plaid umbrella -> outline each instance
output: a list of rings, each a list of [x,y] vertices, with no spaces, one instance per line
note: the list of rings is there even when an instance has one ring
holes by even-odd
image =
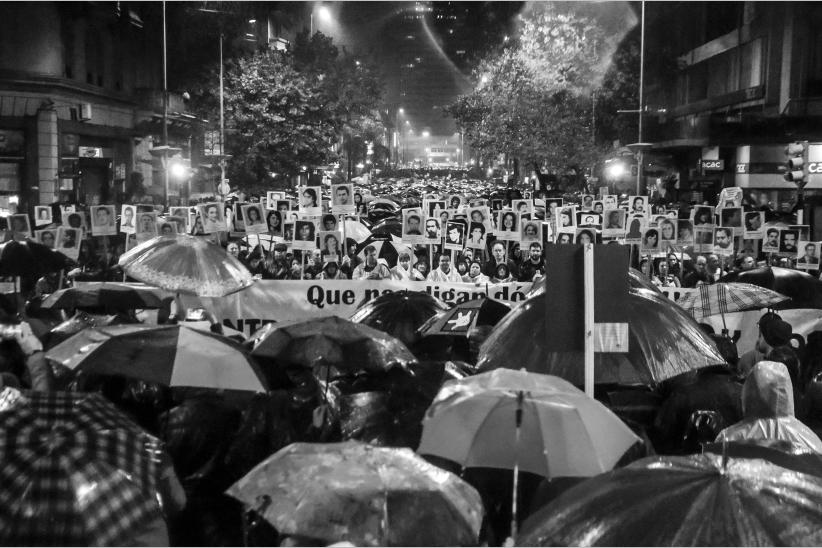
[[[92,545],[96,546],[124,544],[139,527],[160,516],[156,482],[161,443],[142,430],[100,395],[87,393],[17,391],[7,387],[0,394],[0,461],[0,541],[1,545]]]
[[[81,369],[86,372],[107,375],[121,375],[167,386],[180,386],[261,392],[268,390],[263,375],[245,350],[237,343],[225,337],[180,325],[154,326],[133,324],[85,329],[48,351],[45,357],[70,369]]]
[[[712,315],[759,309],[773,306],[790,299],[784,295],[765,288],[749,284],[732,282],[698,286],[698,291],[694,291],[683,296],[677,303],[687,312],[697,320]]]

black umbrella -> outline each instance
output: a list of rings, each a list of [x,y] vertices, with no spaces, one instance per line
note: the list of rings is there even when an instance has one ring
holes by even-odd
[[[57,252],[46,246],[29,240],[22,242],[11,240],[0,245],[0,276],[34,276],[38,277],[46,273],[59,271],[70,266],[71,260],[61,253]]]
[[[417,331],[427,320],[440,312],[448,311],[449,307],[442,301],[424,292],[408,291],[401,291],[382,295],[371,301],[365,303],[361,303],[358,309],[351,317],[352,322],[364,324],[387,333],[400,339],[407,345],[411,345],[418,341],[420,337]]]
[[[738,282],[752,284],[772,290],[791,298],[790,300],[773,308],[780,309],[813,308],[822,309],[822,281],[802,271],[786,268],[766,266],[747,271],[730,273],[719,280],[721,282]]]
[[[725,363],[714,343],[699,327],[697,323],[671,300],[657,292],[631,288],[628,297],[629,348],[627,353],[595,353],[595,383],[642,384],[653,385],[666,379],[698,368]],[[509,313],[493,330],[481,348],[478,365],[481,372],[501,367],[526,369],[533,372],[556,375],[578,386],[584,383],[583,352],[554,352],[545,348],[552,334],[546,332],[547,296],[543,293],[527,300]]]
[[[390,217],[387,217],[377,222],[371,227],[372,237],[379,238],[385,240],[389,240],[391,235],[400,237],[402,233],[402,221],[396,217],[393,213]]]
[[[633,268],[629,268],[628,273],[628,284],[630,288],[639,289],[646,289],[663,296],[662,291],[643,274],[638,270]],[[545,294],[546,278],[542,277],[539,281],[535,282],[527,294],[527,297]]]
[[[470,328],[477,326],[495,326],[506,314],[510,313],[511,308],[508,304],[489,298],[481,298],[464,302],[456,305],[450,309],[431,318],[419,329],[421,336],[468,336]]]

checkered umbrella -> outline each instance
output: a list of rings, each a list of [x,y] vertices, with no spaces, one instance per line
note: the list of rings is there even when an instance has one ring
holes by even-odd
[[[7,387],[0,394],[0,488],[0,545],[57,546],[85,545],[90,546],[122,545],[135,530],[161,515],[156,484],[161,443],[142,430],[100,395],[87,393],[17,391]]]
[[[749,284],[741,283],[717,283],[709,285],[700,285],[697,290],[685,295],[677,302],[685,311],[698,320],[707,316],[759,309],[774,306],[790,299],[775,291]]]

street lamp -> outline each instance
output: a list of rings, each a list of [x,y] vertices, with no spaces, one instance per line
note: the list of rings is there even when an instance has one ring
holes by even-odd
[[[329,9],[325,6],[321,6],[316,10],[320,21],[331,22],[331,13]],[[314,35],[314,10],[312,9],[310,16],[310,35]]]

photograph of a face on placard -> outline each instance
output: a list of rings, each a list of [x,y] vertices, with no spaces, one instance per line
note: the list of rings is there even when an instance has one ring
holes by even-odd
[[[781,229],[779,236],[779,254],[790,257],[794,257],[798,249],[797,244],[799,240],[799,231],[794,229]]]
[[[456,210],[463,206],[463,196],[456,194],[448,196],[448,209],[452,209]]]
[[[651,227],[653,228],[647,228],[643,230],[641,242],[641,252],[657,252],[660,250],[659,229]]]
[[[648,206],[647,197],[643,196],[629,196],[629,201],[628,201],[630,213],[638,213],[648,215],[650,212]]]
[[[736,229],[741,229],[743,225],[742,222],[742,208],[734,207],[727,207],[721,209],[719,214],[720,226],[724,227],[728,227]]]
[[[99,205],[97,206],[91,206],[91,231],[93,236],[102,236],[113,235],[117,234],[116,227],[115,205]]]
[[[319,216],[322,214],[321,195],[321,187],[317,186],[308,186],[304,187],[300,187],[298,192],[299,200],[299,210],[302,215],[307,216]]]
[[[588,228],[600,228],[602,225],[602,219],[601,215],[591,212],[577,212],[577,227]]]
[[[273,236],[282,237],[283,224],[284,220],[282,214],[278,209],[266,210],[266,231]]]
[[[499,220],[497,228],[495,232],[498,239],[507,240],[519,240],[520,236],[519,228],[520,224],[519,214],[516,212],[508,210],[499,213]]]
[[[289,245],[289,246],[293,243],[295,231],[295,223],[292,221],[288,221],[283,223],[283,241]]]
[[[266,191],[266,209],[272,210],[273,209],[277,209],[277,202],[285,198],[284,192],[278,191]]]
[[[529,220],[521,221],[521,232],[520,236],[521,248],[525,248],[529,244],[533,242],[542,242],[542,226],[539,221]]]
[[[295,221],[295,231],[293,243],[293,249],[310,250],[316,249],[316,228],[313,222],[304,220]]]
[[[690,220],[677,220],[677,244],[681,246],[690,246],[694,245],[694,231],[693,222]]]
[[[573,244],[575,237],[575,229],[571,228],[565,228],[556,233],[555,238],[555,242],[558,244]]]
[[[16,214],[10,216],[8,221],[10,230],[15,238],[31,238],[32,235],[29,221],[29,216],[25,214]]]
[[[709,206],[696,206],[692,212],[692,219],[695,227],[706,226],[713,226],[715,221],[713,208]]]
[[[444,249],[454,249],[459,250],[463,249],[465,241],[465,233],[466,227],[462,222],[456,221],[448,221],[446,224],[444,244]]]
[[[520,200],[512,200],[512,209],[520,214],[520,219],[530,219],[533,209],[532,200],[518,199]]]
[[[614,208],[604,210],[603,231],[603,237],[623,237],[625,233],[625,225],[627,212],[620,208]]]
[[[780,229],[776,228],[769,228],[765,230],[765,232],[762,247],[762,253],[776,253],[779,251]]]
[[[810,241],[810,225],[789,225],[787,229],[798,231],[798,240],[805,241]]]
[[[580,207],[581,211],[593,211],[593,205],[595,196],[593,195],[587,194],[582,196],[581,206]]]
[[[676,221],[669,218],[665,218],[658,221],[658,226],[660,237],[660,243],[664,247],[675,244],[677,240],[677,226]]]
[[[163,236],[171,236],[177,234],[177,225],[174,223],[167,220],[159,223],[158,231],[158,235]]]
[[[190,209],[189,207],[181,206],[175,206],[169,208],[169,215],[175,217],[180,217],[186,220],[186,227],[188,227],[188,221]]]
[[[333,261],[340,261],[342,257],[341,236],[341,232],[337,231],[320,231],[319,235],[321,254],[324,262]]]
[[[244,219],[245,231],[249,233],[257,234],[267,232],[267,228],[263,214],[263,210],[260,204],[252,204],[244,204],[241,208],[242,215]]]
[[[487,241],[486,239],[487,235],[486,229],[484,224],[479,222],[471,222],[469,225],[468,236],[465,243],[465,247],[476,249],[484,249]]]
[[[203,232],[208,234],[220,231],[226,231],[227,229],[223,211],[218,202],[197,205],[197,209],[202,221]]]
[[[55,249],[56,245],[57,229],[44,229],[40,230],[35,230],[35,237],[36,241],[52,249]]]
[[[577,228],[576,231],[574,241],[575,244],[583,245],[596,243],[596,230],[589,228]]]
[[[439,244],[441,240],[440,217],[436,215],[426,217],[425,222],[425,228],[423,236],[423,240],[425,244]]]
[[[35,206],[34,210],[35,216],[35,226],[42,226],[47,225],[52,223],[52,208],[49,206]]]
[[[402,220],[403,218],[401,237],[403,242],[412,244],[423,243],[424,239],[422,231],[423,229],[421,209],[417,208],[402,209]]]
[[[798,247],[796,259],[796,268],[804,270],[818,270],[820,265],[819,257],[820,245],[821,242],[816,242],[800,241]]]
[[[187,231],[187,227],[186,218],[182,216],[176,216],[170,215],[166,217],[166,222],[172,224],[174,227],[176,234],[185,234]]]
[[[80,242],[82,238],[82,229],[60,226],[57,231],[57,235],[56,250],[70,258],[76,260],[79,255]]]
[[[141,243],[157,236],[157,213],[153,212],[146,212],[138,213],[136,231],[137,240]]]
[[[765,220],[765,213],[762,211],[752,211],[744,213],[744,239],[759,239],[764,237],[763,227]]]
[[[356,212],[356,207],[353,200],[353,184],[339,184],[331,186],[331,210],[335,213],[347,214]]]

